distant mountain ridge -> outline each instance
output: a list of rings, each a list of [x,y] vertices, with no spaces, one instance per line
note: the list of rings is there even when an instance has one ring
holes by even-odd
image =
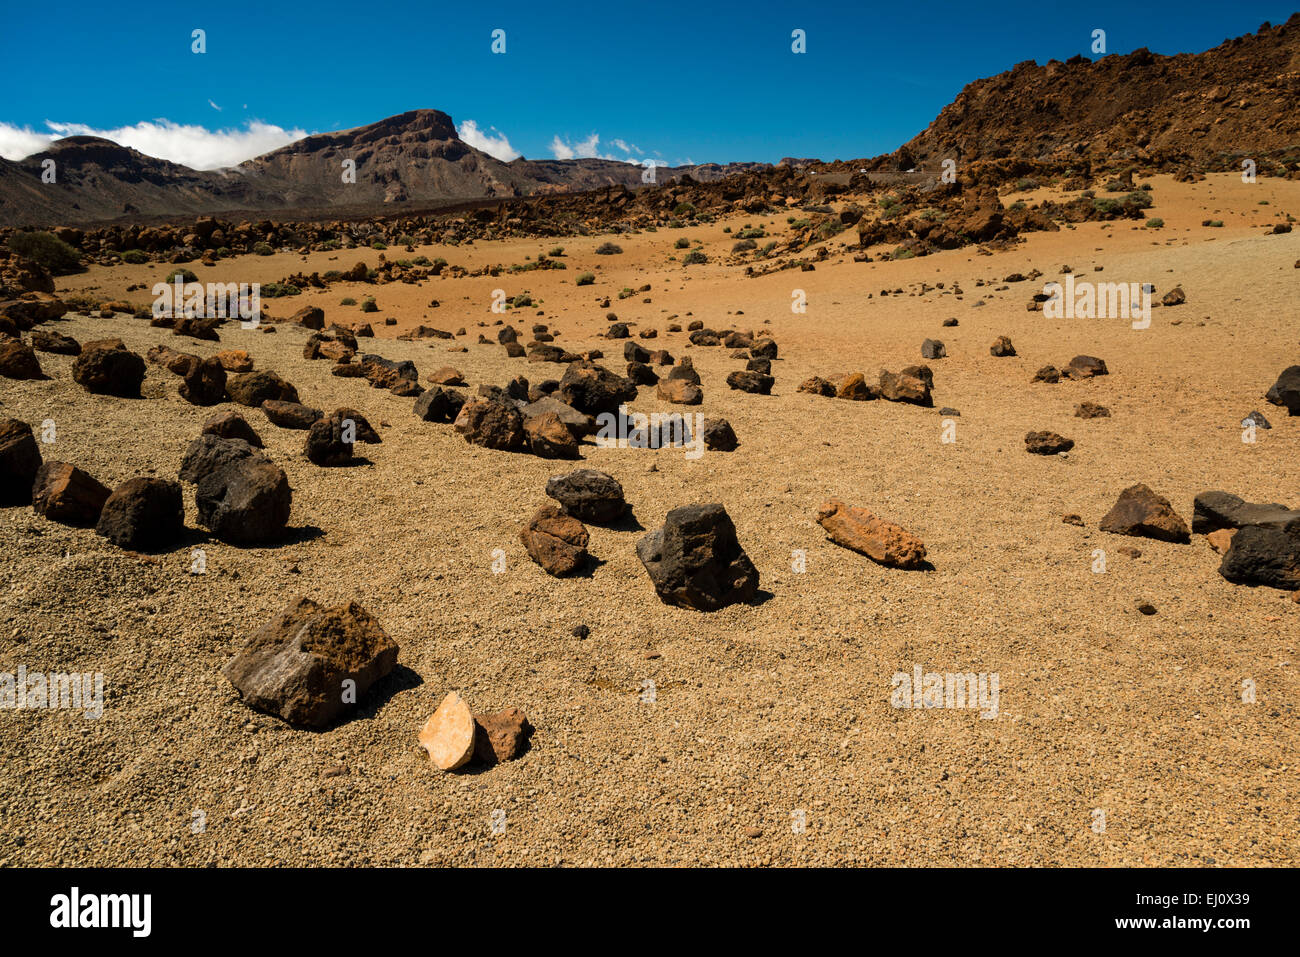
[[[564,160],[499,160],[461,140],[448,113],[421,108],[349,130],[314,134],[225,170],[200,171],[156,158],[101,138],[78,136],[58,140],[46,150],[16,162],[0,160],[0,225],[77,224],[111,220],[125,215],[173,216],[242,211],[259,214],[302,208],[338,210],[527,196],[542,193],[581,191],[616,185],[634,188],[644,184],[642,165],[599,158]],[[703,182],[770,164],[742,163],[655,168],[653,183],[663,183],[687,174]],[[55,183],[43,183],[41,177],[46,159],[55,161]]]

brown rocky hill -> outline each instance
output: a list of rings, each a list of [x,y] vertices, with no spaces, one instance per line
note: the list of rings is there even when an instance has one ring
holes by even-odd
[[[1242,157],[1258,153],[1295,159],[1300,153],[1300,14],[1295,14],[1282,26],[1262,25],[1256,34],[1231,39],[1204,53],[1162,56],[1144,49],[1091,61],[1081,56],[1040,65],[1029,60],[1004,73],[968,84],[925,130],[889,156],[872,161],[873,168],[938,168],[947,157],[962,162],[1010,158],[1067,164],[1076,157],[1098,166],[1129,159],[1160,165],[1226,169]]]
[[[72,137],[56,141],[49,149],[18,162],[0,161],[0,225],[86,224],[123,218],[174,218],[206,213],[276,213],[307,209],[313,214],[449,204],[464,201],[592,190],[611,186],[640,187],[644,170],[636,164],[597,158],[566,160],[498,160],[460,140],[450,115],[422,108],[349,130],[313,135],[229,169],[202,172],[93,137]],[[743,163],[656,169],[657,184],[690,175],[698,181],[713,181],[739,171],[767,168],[767,164]],[[56,161],[57,183],[41,183],[42,162],[51,158]],[[355,161],[355,182],[344,181],[345,160]]]
[[[150,156],[98,137],[74,136],[55,141],[50,148],[16,162],[0,160],[0,223],[56,224],[99,221],[132,214],[158,214],[183,215],[236,208],[273,208],[281,203],[275,193],[260,191],[244,177],[230,171],[200,171]],[[54,161],[55,183],[41,181],[46,159]]]

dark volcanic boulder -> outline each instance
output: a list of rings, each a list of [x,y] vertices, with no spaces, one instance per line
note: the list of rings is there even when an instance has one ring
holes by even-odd
[[[720,418],[710,418],[703,421],[702,435],[706,449],[720,451],[734,451],[738,444],[738,440],[732,427],[727,420]]]
[[[345,439],[351,436],[354,440],[367,444],[382,444],[382,439],[363,414],[356,410],[347,407],[336,409],[333,414],[342,424]]]
[[[1123,535],[1146,537],[1169,542],[1186,543],[1190,542],[1190,534],[1186,524],[1173,509],[1169,501],[1146,486],[1139,483],[1124,490],[1115,505],[1100,522],[1098,527],[1103,531]]]
[[[0,335],[0,376],[17,380],[39,380],[47,378],[41,368],[34,350],[20,339]]]
[[[1295,518],[1280,528],[1274,525],[1248,525],[1241,528],[1232,536],[1231,544],[1221,563],[1220,573],[1225,579],[1240,584],[1262,585],[1287,590],[1300,590],[1300,518]]]
[[[930,359],[939,359],[947,356],[945,345],[942,341],[931,339],[925,339],[922,344],[921,350],[923,358]]]
[[[1300,415],[1300,365],[1294,365],[1284,370],[1275,383],[1266,394],[1266,398],[1270,403],[1287,408],[1289,414],[1293,416]]]
[[[174,545],[184,535],[184,511],[181,488],[177,482],[157,478],[137,477],[128,480],[117,487],[105,501],[96,526],[96,532],[122,548],[139,551],[159,550]]]
[[[996,357],[1013,357],[1017,354],[1011,340],[1006,336],[1000,336],[990,345],[990,354]]]
[[[597,424],[595,419],[576,410],[550,395],[545,395],[532,402],[519,409],[526,422],[529,418],[547,413],[552,413],[558,416],[578,441],[597,432]]]
[[[1067,451],[1074,447],[1074,441],[1051,431],[1034,431],[1026,434],[1025,439],[1026,451],[1032,454],[1047,455],[1052,455]]]
[[[285,429],[306,430],[325,415],[322,410],[308,407],[299,403],[268,399],[260,406],[270,422]]]
[[[359,701],[375,682],[389,674],[396,665],[399,649],[374,617],[356,603],[325,608],[306,598],[297,599],[253,635],[248,642],[222,669],[248,706],[275,715],[295,726],[324,728]]]
[[[204,433],[190,444],[183,458],[179,474],[179,479],[196,484],[205,476],[220,470],[233,462],[249,459],[269,461],[264,454],[242,439],[226,439],[210,433]]]
[[[1108,370],[1105,362],[1098,358],[1085,355],[1078,355],[1073,358],[1063,371],[1064,375],[1072,379],[1084,379],[1108,374]]]
[[[584,521],[602,525],[609,524],[619,519],[628,510],[621,484],[614,478],[606,473],[589,469],[580,469],[563,476],[553,477],[546,483],[545,494],[559,502],[566,512]]]
[[[32,347],[36,350],[50,353],[75,356],[80,354],[81,348],[80,344],[73,338],[56,332],[43,330],[33,330],[31,336]]]
[[[754,394],[770,395],[775,380],[773,376],[751,371],[738,371],[731,372],[727,377],[726,382],[731,389]]]
[[[103,507],[111,491],[84,471],[67,463],[50,461],[43,464],[37,474],[32,489],[32,506],[34,511],[50,520],[76,526],[92,526],[97,522]]]
[[[522,416],[517,407],[508,401],[475,397],[466,401],[452,427],[470,443],[497,450],[514,450],[522,447],[525,439]]]
[[[1194,500],[1192,532],[1198,534],[1206,534],[1219,529],[1238,529],[1250,525],[1256,525],[1282,528],[1294,520],[1300,518],[1300,510],[1294,510],[1280,504],[1258,504],[1248,503],[1238,496],[1222,491],[1208,491],[1198,494]]]
[[[414,412],[421,419],[428,422],[450,423],[455,421],[466,401],[464,394],[452,389],[445,389],[439,386],[434,386],[421,394],[415,401]]]
[[[126,349],[120,340],[108,340],[100,342],[86,343],[73,363],[72,376],[77,383],[91,393],[133,398],[140,396],[140,388],[145,375],[146,365],[142,357]]]
[[[211,530],[217,538],[227,543],[240,545],[275,541],[282,537],[290,513],[292,493],[285,472],[270,462],[244,458],[200,479],[194,496],[200,523]]]
[[[225,400],[226,392],[227,373],[220,360],[214,356],[191,365],[185,374],[179,389],[179,394],[194,405],[207,406],[217,404]]]
[[[230,411],[216,415],[204,422],[201,430],[201,434],[210,434],[221,438],[240,439],[257,448],[263,447],[263,442],[254,430],[241,415],[236,412]]]
[[[738,542],[734,526],[721,504],[683,506],[669,512],[662,527],[643,537],[637,545],[637,554],[650,576],[661,600],[666,603],[701,611],[712,611],[734,603],[749,601],[756,595],[759,582],[758,572]]]
[[[0,418],[0,504],[11,505],[31,503],[34,482],[42,463],[40,449],[30,426],[25,422],[11,418]]]
[[[291,402],[299,402],[299,395],[295,387],[272,371],[264,370],[237,375],[229,379],[226,388],[231,400],[239,404],[251,407],[259,407],[267,399]]]
[[[579,412],[596,417],[603,413],[616,413],[621,405],[636,399],[637,387],[634,382],[591,361],[581,361],[570,364],[561,380],[557,394],[558,398]]]
[[[322,467],[344,465],[351,462],[356,438],[356,425],[348,426],[346,418],[336,413],[316,421],[309,429],[305,444],[305,454],[312,463]]]

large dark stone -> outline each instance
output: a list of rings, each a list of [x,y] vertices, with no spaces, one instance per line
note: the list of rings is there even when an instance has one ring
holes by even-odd
[[[606,473],[589,469],[580,469],[562,476],[551,477],[546,484],[545,494],[559,502],[568,513],[582,520],[596,524],[609,524],[620,518],[628,510],[621,485],[616,479]]]
[[[1287,408],[1289,414],[1293,416],[1300,415],[1300,365],[1293,365],[1284,370],[1275,383],[1266,394],[1266,398],[1270,403]]]
[[[227,381],[226,388],[231,400],[239,404],[251,407],[260,407],[264,401],[269,399],[290,402],[299,402],[299,395],[295,387],[272,371],[264,370],[234,376]]]
[[[196,484],[205,476],[221,470],[233,462],[249,459],[269,461],[264,454],[242,439],[227,439],[205,432],[190,444],[183,458],[179,474],[179,479]]]
[[[389,674],[396,665],[399,647],[383,630],[376,619],[356,603],[326,608],[307,598],[298,598],[252,636],[246,645],[222,669],[248,706],[277,716],[295,726],[323,728],[357,704],[375,682]]]
[[[137,477],[128,480],[117,487],[105,502],[96,526],[96,532],[122,548],[140,551],[158,550],[174,545],[184,535],[184,511],[181,488],[177,482],[157,478]]]
[[[34,482],[42,463],[41,452],[30,425],[23,421],[11,418],[2,418],[0,422],[0,504],[12,505],[31,503]]]
[[[282,537],[290,514],[292,494],[285,472],[270,462],[244,458],[205,476],[198,483],[195,498],[200,523],[211,530],[218,539],[231,544],[251,544],[275,541]]]
[[[72,376],[77,383],[91,393],[133,398],[140,397],[140,388],[145,375],[146,363],[142,357],[126,349],[119,340],[110,340],[103,342],[87,343],[73,363]]]
[[[621,405],[636,399],[637,387],[633,381],[590,361],[581,361],[570,364],[560,382],[558,398],[579,412],[596,417],[603,413],[616,413]]]
[[[1261,585],[1288,590],[1300,590],[1300,517],[1279,528],[1274,525],[1248,525],[1240,528],[1232,537],[1231,544],[1220,565],[1220,574],[1227,580],[1241,584]]]
[[[759,574],[738,541],[733,523],[720,503],[679,507],[668,513],[663,526],[642,538],[637,546],[638,556],[649,574],[662,602],[701,611],[713,611],[728,605],[753,599],[758,589]]]

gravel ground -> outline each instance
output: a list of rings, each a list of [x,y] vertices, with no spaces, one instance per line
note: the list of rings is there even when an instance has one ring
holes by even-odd
[[[139,556],[20,508],[0,509],[0,670],[103,672],[108,687],[101,720],[59,711],[0,713],[0,863],[11,865],[1296,865],[1299,607],[1287,593],[1229,585],[1201,535],[1188,546],[1106,535],[1095,527],[1123,488],[1141,480],[1166,497],[1190,524],[1192,497],[1208,488],[1300,506],[1300,422],[1261,398],[1283,368],[1300,360],[1294,298],[1300,235],[1264,236],[1257,224],[1300,201],[1300,183],[1241,185],[1228,175],[1193,186],[1155,180],[1160,231],[1092,225],[1042,235],[989,258],[970,248],[905,262],[856,263],[839,249],[815,270],[745,280],[736,267],[669,263],[678,234],[701,239],[715,258],[731,247],[721,224],[619,238],[624,256],[592,256],[600,237],[417,250],[474,268],[566,245],[568,270],[331,290],[269,305],[276,315],[320,303],[331,321],[398,319],[381,337],[421,323],[470,332],[459,355],[444,341],[370,340],[386,357],[415,360],[423,376],[448,363],[479,384],[559,376],[563,367],[509,359],[494,341],[491,289],[531,290],[549,322],[566,348],[600,347],[620,372],[622,343],[597,338],[608,324],[597,298],[648,282],[653,290],[612,304],[620,319],[661,330],[646,346],[692,355],[706,391],[702,413],[728,417],[743,444],[733,454],[584,447],[582,464],[615,474],[646,530],[679,504],[722,501],[760,573],[765,600],[707,615],[662,605],[634,553],[641,531],[589,527],[596,566],[587,576],[553,580],[529,560],[516,534],[566,464],[482,449],[412,415],[411,403],[300,357],[307,330],[282,324],[273,336],[225,326],[220,344],[178,338],[131,317],[72,317],[54,327],[81,340],[117,335],[139,353],[158,343],[203,355],[238,347],[294,383],[309,406],[359,408],[384,437],[355,468],[317,469],[302,454],[303,437],[242,409],[295,489],[290,540],[273,549],[224,546],[196,527],[192,485],[185,490],[190,540],[173,552]],[[244,706],[219,669],[251,632],[298,594],[328,603],[359,600],[400,644],[399,669],[365,699],[357,717],[325,732],[298,731]],[[58,429],[44,457],[74,462],[111,487],[136,474],[174,478],[187,445],[210,414],[177,396],[178,377],[150,365],[142,401],[88,395],[70,381],[71,358],[39,354],[48,382],[0,382],[0,413]],[[492,769],[439,773],[415,742],[420,726],[450,689],[480,712],[518,706],[537,728],[528,754]],[[1047,320],[1024,305],[1067,262],[1079,278],[1184,286],[1187,305],[1157,309],[1146,331],[1119,320]],[[795,391],[806,376],[916,364],[924,337],[943,339],[950,358],[933,361],[936,406],[956,406],[956,442],[944,444],[938,409],[824,399]],[[829,542],[813,519],[829,497],[870,508],[921,536],[935,570],[892,571]],[[782,348],[772,397],[733,393],[722,380],[743,362],[665,331],[670,316],[773,333]],[[891,708],[891,676],[913,670],[998,674],[1000,714]],[[200,279],[262,281],[379,256],[362,250],[224,261]],[[67,289],[121,298],[126,284],[161,278],[143,266],[70,276]],[[1031,385],[1034,371],[1082,352],[1107,360],[1107,378]],[[1049,428],[1077,441],[1068,458],[1027,455],[1023,434]],[[1243,445],[1238,421],[1258,408],[1274,426]],[[1111,407],[1112,418],[1076,420],[1072,408],[1086,398]],[[375,293],[381,312],[364,317],[340,298]],[[994,359],[988,344],[1009,334],[1020,355]],[[673,412],[644,387],[633,409]],[[189,574],[192,549],[206,550],[207,575]],[[575,289],[572,278],[599,265],[597,285]],[[792,289],[807,291],[808,313],[791,314]],[[1242,703],[1243,679],[1257,684],[1257,704]],[[1039,283],[999,280],[1038,267]],[[779,228],[785,217],[731,219]],[[1226,228],[1200,229],[1214,209]]]

